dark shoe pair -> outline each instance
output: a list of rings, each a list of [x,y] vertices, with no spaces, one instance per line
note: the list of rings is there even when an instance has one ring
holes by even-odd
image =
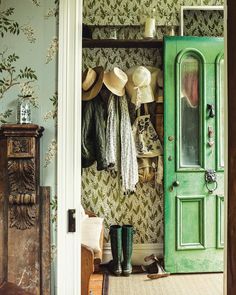
[[[125,225],[121,226],[117,225],[111,225],[110,230],[109,235],[110,233],[111,248],[113,259],[109,264],[109,268],[110,270],[114,275],[118,276],[122,274],[125,276],[129,276],[132,272],[131,258],[132,254],[133,242],[133,234],[134,230],[132,225]],[[123,250],[123,261],[121,264],[122,256],[122,248]]]

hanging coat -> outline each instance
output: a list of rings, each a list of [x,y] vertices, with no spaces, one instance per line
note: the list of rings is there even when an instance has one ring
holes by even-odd
[[[117,101],[119,98],[112,94],[111,93],[108,105],[108,114],[106,132],[106,159],[108,167],[111,170],[117,171],[118,169],[118,145],[119,143],[118,138],[119,134],[118,125],[119,117],[118,119]]]
[[[106,155],[106,108],[104,105],[102,98],[98,95],[98,96],[91,100],[83,103],[82,114],[82,132],[81,137],[82,144],[81,148],[82,160],[82,168],[87,168],[94,164],[95,160],[97,163],[97,171],[103,170],[107,168]]]

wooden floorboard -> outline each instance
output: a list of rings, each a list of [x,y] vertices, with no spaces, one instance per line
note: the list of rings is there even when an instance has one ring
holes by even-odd
[[[103,281],[103,274],[92,274],[90,281],[90,291],[93,293],[90,295],[102,295]]]

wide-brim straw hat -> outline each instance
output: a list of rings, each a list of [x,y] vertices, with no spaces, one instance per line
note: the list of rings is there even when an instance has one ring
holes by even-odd
[[[85,70],[82,76],[82,100],[87,101],[88,101],[96,97],[102,88],[104,75],[104,71],[103,67],[99,66],[100,67],[91,68],[87,68],[89,69]]]
[[[151,73],[151,78],[150,87],[145,87],[147,88],[142,91],[141,89],[141,92],[143,92],[142,98],[143,96],[142,103],[146,103],[154,101],[158,101],[159,92],[158,91],[158,86],[159,82],[162,83],[162,81],[159,81],[159,77],[161,77],[162,72],[159,68],[150,66],[146,66],[145,68]],[[132,78],[133,74],[135,71],[139,66],[134,66],[126,71],[126,73],[128,77],[128,81],[126,85],[126,91],[128,95],[134,104],[136,104],[136,95],[137,91],[135,88],[135,86]]]
[[[117,67],[115,67],[112,71],[106,72],[104,73],[104,77],[103,81],[106,87],[114,94],[118,96],[123,96],[125,93],[125,86],[128,80],[128,78],[125,72],[124,72],[120,69]]]

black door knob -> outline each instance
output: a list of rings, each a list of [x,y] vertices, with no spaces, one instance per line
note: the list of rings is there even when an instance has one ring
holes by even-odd
[[[176,187],[178,187],[180,185],[179,180],[178,182],[177,180],[173,182],[173,186]]]

